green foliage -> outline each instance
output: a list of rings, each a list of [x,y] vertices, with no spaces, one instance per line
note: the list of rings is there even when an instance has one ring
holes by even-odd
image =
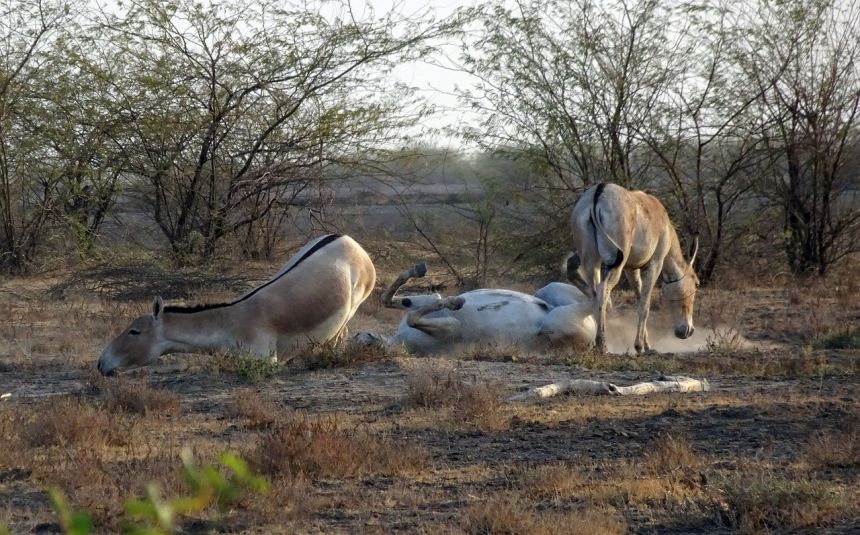
[[[259,358],[255,356],[235,356],[223,355],[217,362],[217,370],[235,374],[253,383],[258,383],[271,378],[278,374],[282,368],[282,364],[275,359],[271,359]]]
[[[130,499],[125,502],[126,519],[121,523],[123,532],[132,535],[164,535],[175,532],[177,517],[202,511],[213,505],[222,515],[247,492],[266,492],[268,488],[267,480],[250,469],[245,461],[230,453],[222,453],[218,459],[220,466],[208,465],[197,466],[188,449],[182,451],[183,477],[189,491],[188,495],[167,499],[162,498],[158,486],[154,483],[146,484],[143,497]],[[94,529],[90,515],[82,511],[72,511],[62,493],[56,489],[50,489],[48,493],[52,505],[59,518],[60,525],[66,535],[89,535]],[[4,534],[0,527],[0,535]]]
[[[66,535],[87,535],[93,532],[93,523],[89,514],[83,511],[73,511],[68,504],[66,498],[59,489],[54,488],[47,491],[52,506],[57,514],[61,528]]]

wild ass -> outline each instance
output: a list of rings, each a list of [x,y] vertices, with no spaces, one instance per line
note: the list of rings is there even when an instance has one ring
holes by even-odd
[[[331,234],[313,240],[300,249],[271,280],[231,302],[193,306],[164,306],[161,296],[154,299],[152,313],[137,318],[103,350],[98,361],[98,370],[105,376],[125,367],[147,365],[166,353],[220,351],[248,353],[260,357],[289,356],[313,344],[344,336],[348,321],[375,286],[375,269],[369,255],[351,237]]]
[[[450,350],[460,344],[490,344],[513,345],[526,349],[541,349],[550,345],[559,346],[590,345],[595,335],[595,325],[591,313],[591,299],[570,284],[550,283],[532,295],[503,289],[481,289],[443,298],[438,293],[395,297],[397,290],[410,279],[423,277],[426,273],[426,265],[420,262],[400,275],[381,298],[386,307],[408,311],[394,336],[387,337],[366,333],[359,334],[355,340],[362,344],[379,343],[390,346],[404,345],[409,352],[420,354],[437,354]]]
[[[693,306],[699,281],[692,266],[698,249],[698,239],[694,240],[689,262],[684,258],[676,232],[663,205],[655,197],[640,191],[630,191],[618,185],[601,183],[586,190],[574,206],[572,213],[572,230],[575,247],[581,259],[586,286],[594,293],[594,315],[597,323],[595,345],[599,351],[606,352],[605,329],[607,307],[610,293],[619,281],[622,271],[626,272],[638,299],[638,324],[634,346],[637,352],[650,350],[646,325],[652,290],[661,275],[663,294],[668,302],[676,336],[684,340],[693,334]]]

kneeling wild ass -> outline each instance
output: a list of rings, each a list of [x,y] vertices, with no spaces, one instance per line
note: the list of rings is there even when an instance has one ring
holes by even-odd
[[[101,352],[97,367],[102,374],[108,375],[124,368],[148,365],[166,353],[221,351],[250,354],[263,358],[288,357],[310,346],[343,336],[348,322],[362,302],[369,296],[375,285],[375,268],[369,256],[360,245],[348,236],[330,234],[311,241],[298,251],[272,279],[231,302],[193,306],[165,306],[160,296],[155,298],[151,313],[137,318]]]

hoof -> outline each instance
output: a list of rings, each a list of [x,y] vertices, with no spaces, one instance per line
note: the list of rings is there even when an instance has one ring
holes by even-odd
[[[411,276],[416,278],[420,278],[425,276],[427,272],[427,267],[425,262],[421,262],[412,267]]]

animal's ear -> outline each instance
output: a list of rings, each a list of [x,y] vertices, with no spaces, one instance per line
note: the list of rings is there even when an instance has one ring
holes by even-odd
[[[695,258],[696,258],[699,246],[699,237],[700,236],[696,235],[691,246],[689,260],[690,267],[694,266]]]
[[[160,296],[156,296],[153,302],[152,313],[153,317],[156,321],[160,321],[162,312],[164,307],[163,300]]]

